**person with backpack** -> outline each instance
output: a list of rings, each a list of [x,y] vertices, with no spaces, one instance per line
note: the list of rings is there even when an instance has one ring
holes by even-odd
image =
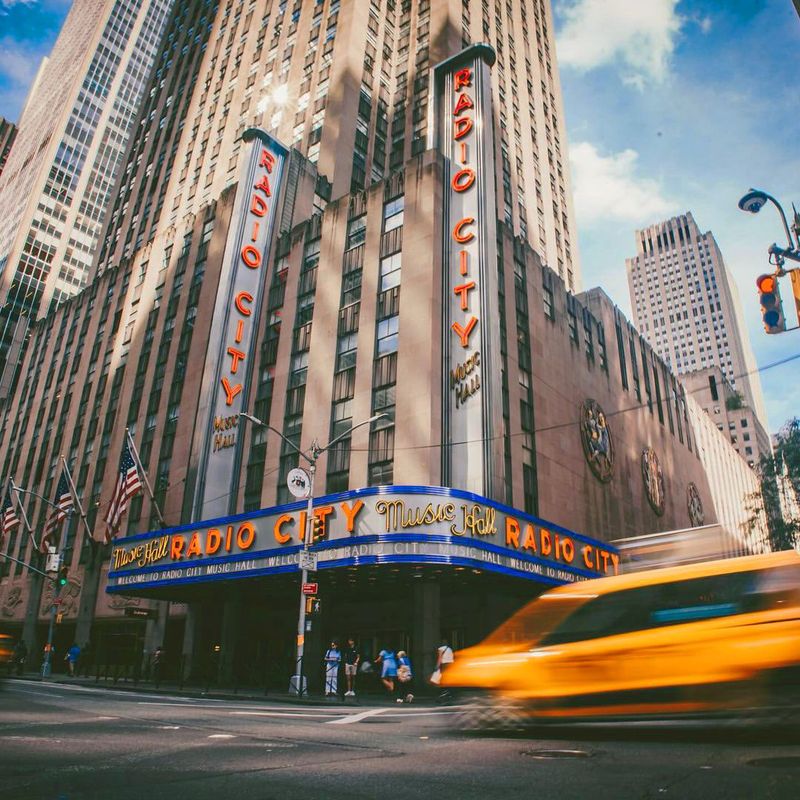
[[[411,691],[413,679],[413,672],[410,659],[405,651],[401,650],[397,653],[398,666],[397,673],[398,687],[405,696],[396,698],[398,703],[404,702],[409,703],[413,702],[414,696]]]

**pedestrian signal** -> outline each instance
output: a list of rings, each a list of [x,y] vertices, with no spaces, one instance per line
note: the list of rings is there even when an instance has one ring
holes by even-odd
[[[68,581],[68,567],[61,567],[58,573],[57,582],[57,586],[61,588],[67,585]]]
[[[762,320],[766,334],[776,334],[785,332],[786,328],[777,276],[765,274],[758,277],[756,284],[759,294],[759,301],[761,306]]]

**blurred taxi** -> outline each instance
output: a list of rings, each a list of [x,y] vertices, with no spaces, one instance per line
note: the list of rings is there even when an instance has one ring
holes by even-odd
[[[539,719],[622,717],[731,710],[797,702],[800,691],[800,557],[794,550],[623,575],[567,585],[549,591],[521,609],[480,645],[459,652],[453,665],[443,674],[443,686],[485,690],[527,717]]]
[[[14,639],[9,635],[0,633],[0,665],[6,665],[11,663],[14,650]]]

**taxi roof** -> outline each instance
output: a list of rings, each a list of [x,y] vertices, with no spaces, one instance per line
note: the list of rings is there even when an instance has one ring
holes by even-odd
[[[800,555],[794,549],[777,552],[672,566],[635,572],[624,573],[617,576],[606,577],[562,585],[544,593],[541,597],[565,595],[597,595],[644,586],[681,580],[759,569],[767,569],[794,564],[800,566]]]

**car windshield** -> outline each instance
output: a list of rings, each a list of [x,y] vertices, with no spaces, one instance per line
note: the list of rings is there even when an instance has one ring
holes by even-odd
[[[521,647],[529,647],[557,628],[563,620],[588,599],[592,599],[594,595],[576,593],[574,594],[546,594],[528,604],[510,618],[485,640],[484,645],[500,646],[517,645]]]

